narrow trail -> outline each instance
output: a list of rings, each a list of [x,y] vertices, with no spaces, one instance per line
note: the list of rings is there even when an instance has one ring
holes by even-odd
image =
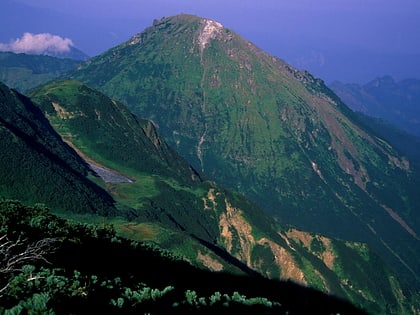
[[[207,71],[205,63],[203,59],[204,47],[200,50],[200,62],[203,72],[200,83],[200,88],[202,92],[202,97],[201,110],[202,114],[204,117],[204,129],[202,134],[197,145],[197,157],[200,162],[200,167],[202,172],[204,173],[204,169],[203,156],[202,148],[203,144],[206,140],[207,129],[206,110],[206,99],[205,80],[207,73]]]

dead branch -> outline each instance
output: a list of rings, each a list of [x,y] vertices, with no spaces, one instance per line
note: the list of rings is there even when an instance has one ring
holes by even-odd
[[[6,280],[8,275],[14,272],[20,272],[22,266],[34,261],[43,261],[47,263],[51,263],[46,258],[46,256],[55,250],[54,244],[57,239],[51,238],[46,238],[35,242],[29,243],[20,236],[15,240],[9,240],[6,234],[0,237],[0,279]],[[0,296],[6,290],[10,283],[0,286]]]

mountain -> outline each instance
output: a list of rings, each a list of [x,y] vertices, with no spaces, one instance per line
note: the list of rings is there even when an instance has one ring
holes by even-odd
[[[401,154],[407,157],[413,165],[420,165],[420,137],[418,137],[401,129],[401,128],[393,124],[386,120],[369,116],[360,112],[355,112],[361,122],[368,126],[375,133],[380,137],[384,139],[389,142],[392,146],[399,150]]]
[[[105,215],[116,212],[113,198],[104,190],[87,178],[90,170],[85,162],[69,146],[62,142],[61,138],[54,130],[40,109],[33,104],[28,98],[0,83],[0,132],[1,136],[0,147],[1,151],[0,160],[0,194],[2,198],[15,199],[32,204],[41,202],[53,208],[59,212],[69,211],[73,213],[93,213]]]
[[[410,309],[410,292],[406,291],[398,278],[366,244],[340,241],[320,235],[282,226],[275,222],[254,204],[238,194],[225,189],[196,171],[173,151],[157,134],[151,122],[139,119],[128,111],[123,105],[78,82],[72,81],[59,81],[49,83],[32,91],[29,96],[40,107],[63,140],[76,150],[91,165],[116,173],[130,181],[109,181],[107,177],[103,177],[103,186],[117,202],[118,213],[100,217],[69,215],[70,218],[113,224],[120,235],[130,239],[154,242],[189,261],[194,265],[217,272],[225,272],[291,281],[352,302],[357,306],[373,313],[382,313],[386,306],[395,313]]]
[[[344,301],[308,288],[302,287],[290,282],[273,281],[262,277],[238,275],[221,272],[217,273],[195,267],[168,252],[152,245],[119,237],[111,226],[98,226],[66,220],[52,214],[43,206],[29,207],[17,202],[0,201],[0,215],[2,236],[0,240],[1,249],[11,264],[6,266],[4,256],[0,261],[1,272],[0,312],[6,314],[17,313],[56,314],[148,314],[299,314],[316,312],[318,314],[366,314],[365,312]],[[25,266],[18,262],[23,259]],[[14,268],[22,269],[10,271]]]
[[[50,56],[21,54],[17,54],[10,52],[0,52],[0,80],[10,87],[12,87],[23,93],[39,85],[47,82],[72,69],[76,68],[81,62],[80,60],[55,58]]]
[[[90,57],[82,51],[77,48],[73,46],[69,46],[69,51],[65,52],[49,51],[44,52],[42,55],[43,55],[64,59],[70,59],[80,61],[85,61],[89,59]]]
[[[369,116],[383,119],[397,126],[403,130],[419,137],[420,137],[420,80],[414,79],[408,79],[397,82],[390,76],[386,76],[372,80],[365,85],[353,84],[346,84],[336,81],[329,86],[347,105],[355,111],[364,113]]]
[[[153,21],[153,25],[124,43],[90,60],[67,76],[89,85],[124,103],[136,114],[152,121],[166,141],[195,167],[211,179],[250,198],[280,222],[302,230],[347,240],[367,243],[416,291],[419,287],[418,262],[420,258],[418,205],[420,201],[418,170],[389,144],[374,133],[320,80],[306,72],[295,69],[278,58],[271,56],[215,21],[190,15],[180,15]]]

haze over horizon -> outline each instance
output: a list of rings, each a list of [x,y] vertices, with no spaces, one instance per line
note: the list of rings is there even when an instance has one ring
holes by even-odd
[[[210,1],[206,2],[189,0],[172,1],[168,0],[144,1],[124,0],[116,2],[111,0],[73,1],[33,0],[5,0],[0,15],[0,48],[9,46],[23,39],[24,33],[37,34],[49,34],[71,42],[76,47],[91,56],[96,55],[127,40],[151,25],[154,19],[183,13],[192,14],[215,20],[249,40],[267,52],[283,59],[299,68],[306,69],[328,82],[335,80],[363,83],[378,76],[390,75],[399,80],[409,77],[420,78],[420,42],[418,38],[420,31],[420,2],[413,0],[394,1],[363,0],[347,0],[343,1],[323,0],[315,2],[307,0],[294,1],[288,0],[284,1],[266,0],[258,3],[254,0]]]

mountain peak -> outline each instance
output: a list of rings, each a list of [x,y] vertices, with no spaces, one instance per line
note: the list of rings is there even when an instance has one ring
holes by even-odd
[[[204,19],[200,22],[203,26],[199,33],[198,37],[198,41],[201,51],[203,51],[208,43],[222,33],[223,27],[219,22],[217,22],[212,20]]]
[[[400,258],[411,249],[395,248],[395,254],[382,245],[382,240],[392,243],[398,232],[400,239],[411,238],[413,248],[417,246],[418,222],[412,215],[417,207],[408,187],[415,187],[414,169],[390,146],[359,123],[353,112],[319,80],[304,71],[299,71],[260,49],[245,39],[212,20],[189,15],[180,15],[156,21],[147,29],[128,43],[139,43],[135,46],[123,44],[104,54],[94,58],[72,74],[74,78],[98,88],[126,104],[135,114],[155,122],[159,132],[173,147],[197,169],[202,170],[209,178],[244,194],[283,221],[300,228],[336,237],[368,242],[388,257],[397,268],[407,269],[404,265],[414,264],[416,259],[406,256],[402,265]],[[376,213],[379,217],[372,221],[372,213]],[[407,230],[404,222],[413,222]],[[389,226],[393,227],[393,232],[389,234]]]
[[[188,14],[180,14],[172,17],[164,17],[158,20],[154,20],[153,25],[144,32],[134,35],[128,42],[129,45],[134,45],[141,43],[146,39],[145,34],[150,34],[156,31],[165,30],[169,32],[176,31],[176,33],[184,31],[192,26],[197,32],[194,37],[193,46],[198,44],[201,54],[211,40],[218,38],[222,38],[224,28],[222,24],[213,20]]]

